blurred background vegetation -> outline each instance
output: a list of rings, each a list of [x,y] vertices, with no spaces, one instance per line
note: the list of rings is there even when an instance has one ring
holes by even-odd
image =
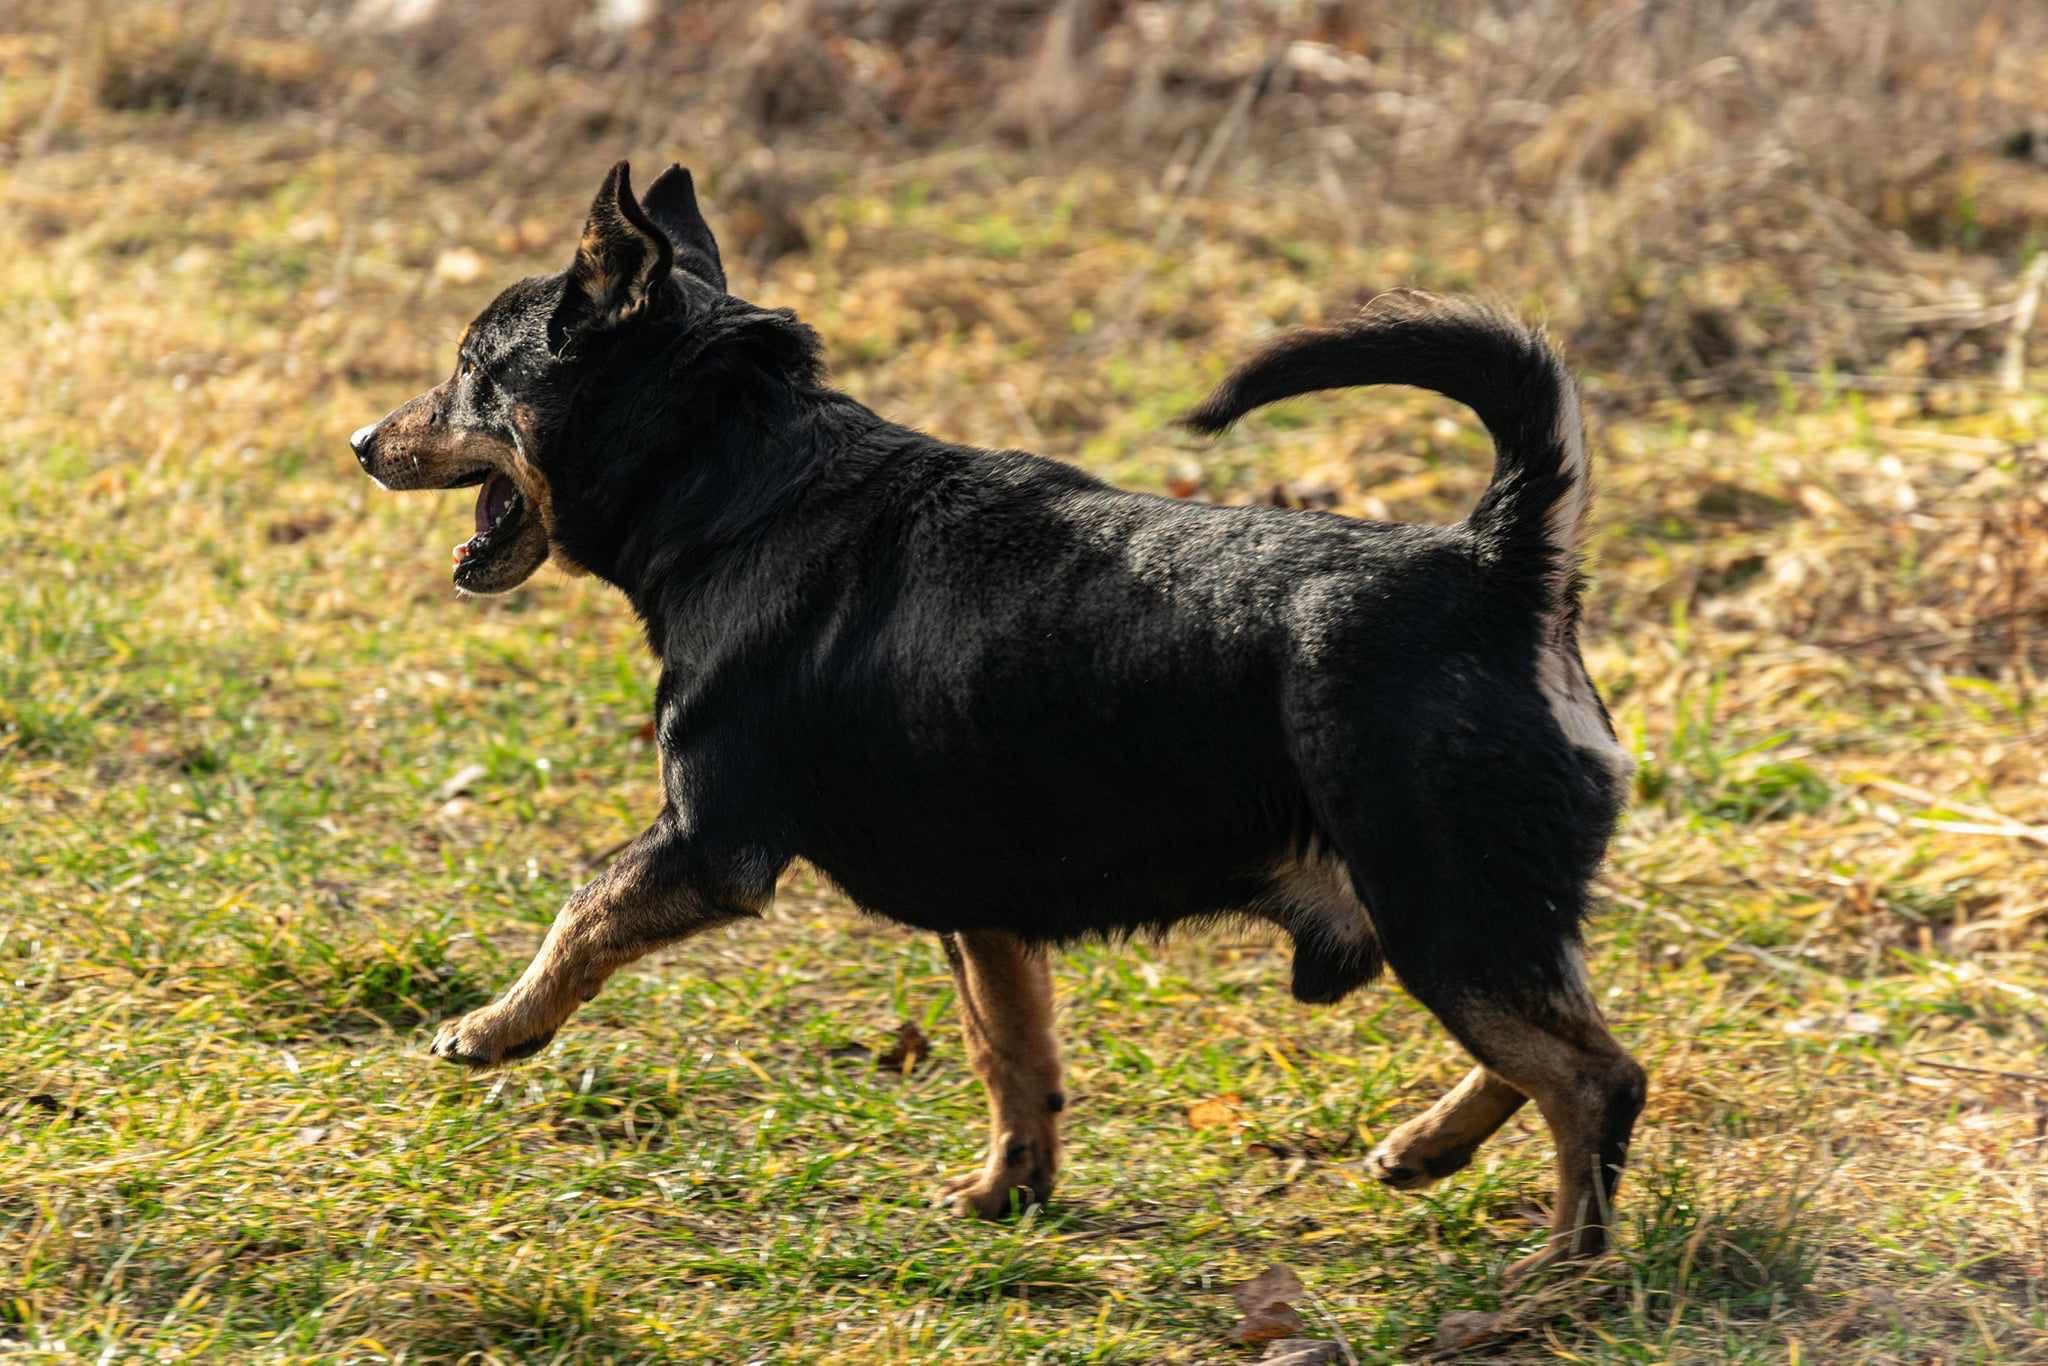
[[[1486,442],[1450,404],[1392,391],[1290,402],[1207,444],[1169,426],[1231,362],[1279,328],[1335,316],[1397,284],[1482,293],[1546,319],[1584,374],[1600,490],[1586,653],[1641,768],[1593,940],[1609,1013],[1654,1074],[1620,1252],[1584,1286],[1492,1321],[1494,1351],[1582,1360],[2040,1360],[2047,1352],[2048,754],[2038,698],[2048,614],[2041,302],[2048,248],[2048,7],[2037,0],[1048,0],[0,2],[0,849],[0,1350],[391,1359],[685,1358],[1211,1360],[1235,1354],[1226,1286],[1280,1260],[1319,1296],[1307,1329],[1377,1361],[1432,1351],[1441,1314],[1500,1307],[1496,1271],[1529,1243],[1549,1152],[1539,1125],[1515,1125],[1463,1176],[1422,1200],[1382,1195],[1356,1158],[1460,1074],[1458,1051],[1391,987],[1320,1013],[1284,1002],[1285,951],[1252,932],[1072,952],[1060,966],[1077,1139],[1058,1205],[1021,1229],[957,1225],[920,1203],[940,1173],[972,1162],[981,1103],[950,1036],[950,982],[934,945],[863,920],[800,868],[764,928],[711,937],[621,977],[533,1064],[480,1082],[425,1062],[426,1034],[516,971],[559,901],[658,801],[645,729],[653,676],[627,609],[599,585],[546,573],[506,600],[454,602],[444,574],[468,505],[376,494],[345,450],[346,433],[447,373],[461,327],[504,282],[563,265],[608,163],[693,166],[737,292],[815,323],[840,384],[887,415],[970,443],[1029,446],[1150,492],[1435,522],[1461,517],[1488,477]],[[907,1077],[854,1065],[908,1019],[937,1042]]]
[[[1538,299],[1585,362],[1623,368],[1641,384],[1768,385],[1774,370],[1983,375],[2000,359],[2048,204],[2048,12],[2024,0],[1703,0],[1686,4],[1597,0],[1235,0],[1182,4],[1097,0],[793,0],[789,3],[521,0],[484,7],[431,0],[155,4],[89,0],[69,7],[13,5],[0,143],[15,168],[138,132],[128,114],[176,114],[163,136],[204,131],[256,181],[298,161],[402,155],[420,182],[474,187],[471,233],[521,240],[539,195],[613,148],[682,149],[700,161],[744,255],[763,268],[810,244],[819,193],[881,182],[900,193],[949,181],[945,152],[980,147],[1027,149],[1044,168],[1110,167],[1131,197],[1155,202],[1162,247],[1175,237],[1181,201],[1226,185],[1246,211],[1297,197],[1324,241],[1404,243],[1417,257],[1410,271]],[[59,205],[43,204],[42,232],[73,225]]]

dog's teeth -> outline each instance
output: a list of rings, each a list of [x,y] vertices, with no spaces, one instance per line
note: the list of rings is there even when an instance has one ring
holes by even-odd
[[[470,545],[466,542],[453,547],[453,558],[457,563],[466,558],[470,552]]]

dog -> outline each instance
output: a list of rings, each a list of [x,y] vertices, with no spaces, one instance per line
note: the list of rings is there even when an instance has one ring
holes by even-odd
[[[1236,915],[1271,922],[1292,941],[1292,994],[1333,1004],[1390,968],[1477,1061],[1463,1081],[1368,1155],[1369,1170],[1390,1188],[1416,1189],[1453,1173],[1530,1098],[1556,1142],[1558,1192],[1550,1238],[1514,1272],[1600,1251],[1647,1076],[1606,1029],[1582,961],[1588,889],[1623,807],[1631,767],[1577,646],[1591,479],[1573,379],[1540,334],[1483,306],[1407,292],[1383,296],[1350,321],[1281,336],[1242,364],[1184,421],[1211,434],[1264,403],[1311,391],[1393,382],[1440,392],[1474,409],[1497,446],[1492,482],[1456,526],[1381,525],[1323,512],[1209,505],[1118,490],[1063,462],[954,445],[890,422],[825,383],[819,338],[794,315],[733,297],[687,170],[672,165],[636,199],[623,161],[603,181],[568,269],[512,284],[467,327],[452,376],[350,437],[361,467],[386,490],[478,488],[474,534],[455,550],[454,585],[470,593],[505,593],[550,560],[623,591],[661,664],[655,723],[665,801],[649,827],[563,907],[532,962],[500,998],[439,1028],[432,1054],[482,1067],[535,1054],[614,971],[651,951],[763,912],[785,867],[805,858],[865,910],[941,936],[958,988],[968,1058],[987,1089],[991,1127],[986,1163],[943,1187],[959,1211],[993,1217],[1050,1197],[1059,1163],[1063,1088],[1046,951],[1060,944]]]

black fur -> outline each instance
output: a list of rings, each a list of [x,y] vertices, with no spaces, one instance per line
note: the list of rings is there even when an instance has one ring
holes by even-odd
[[[646,215],[673,248],[673,268],[634,297],[589,295],[588,280],[631,291],[633,274],[544,277],[512,287],[478,318],[468,342],[498,396],[477,420],[502,422],[551,489],[553,549],[626,593],[662,666],[657,721],[680,871],[710,892],[763,893],[792,858],[807,858],[864,908],[925,930],[1005,929],[1042,943],[1144,930],[1251,909],[1296,930],[1295,994],[1335,1001],[1389,963],[1439,1013],[1464,996],[1536,998],[1562,988],[1586,893],[1619,810],[1614,775],[1565,736],[1534,681],[1539,645],[1576,629],[1575,546],[1552,543],[1544,519],[1572,478],[1556,442],[1570,392],[1556,358],[1534,332],[1474,307],[1400,296],[1345,325],[1282,339],[1235,374],[1189,420],[1212,431],[1273,397],[1339,385],[1398,382],[1438,390],[1475,408],[1499,445],[1495,479],[1466,523],[1443,527],[1376,524],[1325,513],[1213,506],[1115,490],[1069,464],[947,443],[888,421],[823,382],[817,337],[793,316],[731,298],[689,183],[668,173],[650,191]],[[1362,941],[1333,943],[1273,871],[1312,849],[1342,865],[1371,919]],[[627,241],[627,265],[648,260],[645,242]]]

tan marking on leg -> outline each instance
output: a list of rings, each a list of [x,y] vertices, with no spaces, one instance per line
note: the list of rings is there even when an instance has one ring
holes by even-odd
[[[675,836],[659,823],[630,844],[604,872],[574,894],[559,912],[538,952],[512,986],[496,1001],[440,1026],[430,1050],[434,1055],[473,1066],[486,1066],[525,1057],[542,1049],[578,1006],[594,997],[611,974],[650,951],[760,910],[767,898],[748,906],[655,876],[654,855]]]
[[[1488,1068],[1534,1101],[1550,1129],[1556,1148],[1558,1190],[1548,1245],[1510,1268],[1509,1279],[1517,1279],[1553,1262],[1591,1256],[1605,1250],[1614,1194],[1634,1123],[1646,1091],[1646,1074],[1609,1034],[1581,973],[1571,989],[1541,1009],[1523,1011],[1495,1008],[1474,1011],[1462,1019]]]
[[[539,416],[529,404],[514,403],[510,417],[520,439],[516,458],[509,472],[530,507],[537,511],[541,528],[548,541],[549,555],[560,572],[572,577],[589,576],[590,570],[572,557],[555,537],[556,522],[552,502],[552,486],[532,454],[539,444]]]
[[[1423,1114],[1402,1124],[1367,1156],[1367,1169],[1382,1183],[1399,1190],[1421,1189],[1465,1167],[1478,1146],[1494,1134],[1529,1098],[1483,1066],[1478,1066]]]
[[[991,1130],[985,1167],[946,1182],[940,1193],[957,1211],[994,1219],[1011,1211],[1013,1190],[1021,1207],[1044,1202],[1051,1193],[1059,1163],[1059,1114],[1065,1107],[1054,1019],[1050,967],[1043,952],[1006,933],[971,932],[943,937],[958,989],[969,1063],[987,1088]]]

